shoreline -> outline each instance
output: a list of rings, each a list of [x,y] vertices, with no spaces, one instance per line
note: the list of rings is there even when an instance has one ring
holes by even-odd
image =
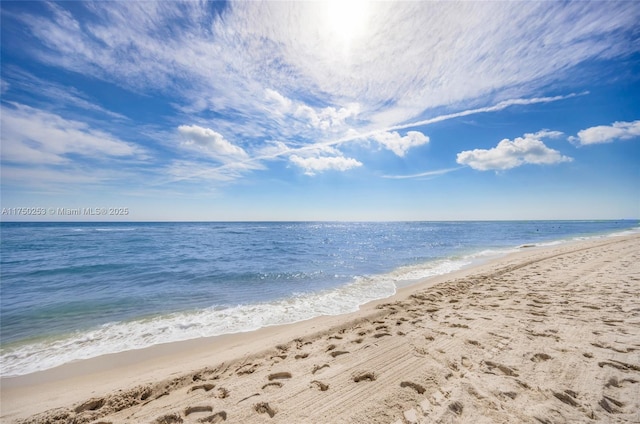
[[[352,272],[339,268],[333,273],[335,266],[349,268],[348,261],[331,259],[326,264],[327,276],[316,278],[318,267],[305,265],[305,257],[295,259],[298,264],[295,271],[285,267],[277,270],[277,274],[259,272],[265,265],[246,257],[240,269],[249,272],[247,286],[252,287],[256,280],[269,294],[265,297],[260,292],[261,288],[231,288],[229,295],[217,289],[218,277],[213,285],[191,287],[189,281],[208,274],[202,271],[194,273],[181,268],[172,278],[181,283],[174,289],[162,282],[156,283],[161,289],[123,289],[132,297],[114,303],[113,299],[120,299],[118,285],[127,278],[107,276],[112,270],[106,269],[94,275],[74,275],[73,279],[89,278],[93,282],[87,287],[79,287],[76,306],[70,309],[67,299],[47,309],[39,304],[47,305],[47,297],[35,296],[27,290],[15,289],[15,302],[7,304],[4,327],[11,342],[2,345],[3,375],[12,377],[36,372],[101,355],[141,349],[160,344],[255,330],[261,327],[301,321],[326,314],[342,314],[354,311],[370,300],[389,296],[400,287],[413,285],[426,278],[475,265],[530,246],[566,243],[584,233],[575,229],[594,229],[600,225],[585,225],[573,221],[563,227],[554,222],[543,229],[539,223],[519,224],[509,230],[510,235],[503,241],[495,225],[474,225],[481,237],[467,235],[463,232],[421,224],[417,227],[402,225],[396,229],[408,240],[415,240],[414,234],[428,234],[428,239],[438,240],[449,230],[459,235],[453,240],[437,242],[423,255],[408,243],[395,244],[393,260],[368,261],[374,264],[363,267],[358,256]],[[143,281],[151,262],[145,265],[144,257],[139,261],[122,261],[142,264],[130,270]],[[77,318],[58,327],[56,320],[41,320],[46,313]],[[47,278],[40,277],[31,292],[49,292]],[[352,245],[378,244],[370,240],[368,231],[359,231],[365,240]],[[587,238],[603,237],[613,232],[587,232]],[[367,252],[376,257],[385,248],[369,248]],[[84,297],[82,293],[92,293],[94,283],[101,295]],[[34,306],[26,309],[19,307],[22,298]],[[178,290],[176,296],[162,294],[163,290]],[[262,279],[274,279],[274,286],[262,284]],[[13,340],[11,334],[22,335],[23,340]],[[220,285],[224,286],[227,279],[234,278],[220,277]],[[102,261],[119,263],[118,257]],[[342,229],[333,232],[339,241]],[[299,279],[302,285],[300,294],[296,292]],[[34,263],[36,267],[47,267],[46,263]],[[336,258],[336,254],[325,254],[325,258]],[[145,301],[150,294],[154,297],[152,302]],[[418,255],[411,260],[407,253]],[[106,285],[95,284],[103,279]],[[61,288],[67,283],[58,280]],[[281,281],[285,291],[278,289]],[[352,253],[362,251],[358,246]],[[187,273],[185,278],[179,278],[183,272]],[[315,242],[321,241],[316,233]],[[605,224],[607,228],[618,224]],[[72,240],[77,236],[74,228]]]
[[[289,346],[294,340],[317,341],[329,335],[341,334],[350,329],[389,315],[389,305],[410,301],[416,295],[465,278],[477,279],[487,275],[530,266],[538,262],[590,250],[602,250],[608,247],[640,242],[640,235],[601,238],[583,241],[569,242],[547,247],[521,247],[519,251],[447,274],[430,278],[409,286],[398,288],[395,295],[365,304],[356,312],[340,315],[318,317],[289,324],[266,327],[255,331],[170,343],[147,348],[108,355],[67,364],[51,369],[17,377],[1,377],[2,419],[13,421],[26,418],[56,408],[79,405],[91,398],[105,398],[120,390],[125,390],[143,385],[154,386],[160,382],[192,376],[224,363],[227,367],[275,355],[276,361],[272,366],[276,368],[280,362],[287,362],[286,358],[278,361],[279,346]],[[394,334],[388,331],[388,335],[380,336],[381,341],[394,338]],[[349,355],[345,354],[333,356],[342,359]],[[77,413],[87,415],[89,410]],[[431,312],[423,312],[424,317]],[[634,385],[637,391],[640,385]]]
[[[595,234],[583,237],[575,236],[568,238],[519,245],[480,249],[462,253],[444,258],[434,259],[421,264],[401,266],[391,271],[364,277],[356,277],[366,279],[370,277],[378,281],[386,281],[395,286],[394,291],[397,292],[424,284],[440,277],[449,275],[495,261],[512,254],[520,252],[525,249],[538,249],[563,245],[583,241],[604,239],[614,236],[624,236],[626,230],[621,233],[611,233]],[[318,315],[307,317],[296,317],[296,320],[265,325],[261,327],[249,329],[237,328],[229,332],[205,335],[195,333],[182,338],[169,336],[167,341],[158,341],[129,346],[128,350],[118,350],[112,346],[104,346],[103,353],[97,356],[73,355],[65,363],[56,358],[42,358],[43,362],[52,361],[46,365],[40,364],[24,373],[25,369],[19,369],[18,374],[0,375],[0,379],[5,380],[17,379],[43,373],[60,368],[68,368],[69,364],[95,360],[100,357],[113,354],[115,358],[131,356],[127,352],[144,352],[150,349],[151,355],[157,355],[157,351],[166,351],[165,345],[177,343],[187,343],[187,345],[200,339],[206,340],[228,335],[250,333],[269,327],[288,325],[328,316],[343,316],[360,310],[369,303],[388,299],[394,295],[384,295],[378,299],[370,300],[359,299],[364,302],[357,305],[355,311],[337,311],[324,315],[317,311]],[[79,343],[83,343],[82,338],[75,337],[71,332],[59,340],[68,348]],[[411,277],[414,266],[419,273],[433,274],[428,276]],[[283,308],[284,300],[268,302],[277,307]],[[344,288],[355,286],[356,282],[342,284]],[[36,354],[35,358],[39,358],[38,351],[30,351],[29,356]],[[170,325],[174,326],[183,324],[167,322],[163,325]],[[15,365],[8,365],[11,370],[17,369]],[[116,326],[121,323],[111,323],[107,326]],[[41,346],[43,352],[48,350]],[[134,324],[138,321],[134,320],[130,323]],[[31,363],[38,360],[32,358]],[[314,293],[306,294],[313,297]],[[207,317],[211,320],[216,317]]]

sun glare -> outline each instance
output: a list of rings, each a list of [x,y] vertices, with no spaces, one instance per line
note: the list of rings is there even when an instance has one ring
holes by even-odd
[[[329,32],[332,38],[337,42],[343,45],[344,48],[348,49],[354,41],[362,36],[365,32],[368,15],[368,1],[364,0],[333,0],[328,3],[327,15]]]

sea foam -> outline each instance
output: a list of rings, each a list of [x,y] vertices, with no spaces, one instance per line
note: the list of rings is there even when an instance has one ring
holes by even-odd
[[[124,322],[107,323],[89,331],[77,332],[65,337],[12,346],[4,349],[1,354],[3,376],[23,375],[56,367],[67,363],[113,353],[146,348],[154,345],[256,330],[265,327],[302,321],[325,315],[337,315],[357,311],[359,307],[371,301],[387,298],[395,294],[397,288],[409,285],[418,281],[458,270],[472,262],[472,256],[451,260],[439,260],[417,265],[405,266],[385,274],[355,277],[351,283],[335,288],[314,293],[296,293],[288,297],[268,302],[237,305],[232,307],[215,307],[152,317]]]

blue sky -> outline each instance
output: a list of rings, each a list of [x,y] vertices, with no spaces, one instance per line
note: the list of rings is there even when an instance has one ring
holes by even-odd
[[[127,215],[100,217],[107,220],[443,220],[476,219],[610,219],[640,218],[640,2],[397,2],[337,1],[317,2],[1,2],[1,64],[2,220],[97,220],[96,216],[21,216],[9,208],[127,208]]]

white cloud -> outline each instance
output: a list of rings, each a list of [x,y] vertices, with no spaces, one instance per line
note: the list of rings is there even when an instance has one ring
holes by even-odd
[[[88,2],[70,9],[64,3],[46,3],[51,13],[15,12],[6,19],[17,19],[41,45],[31,44],[28,52],[46,64],[113,83],[140,93],[168,94],[177,110],[187,113],[216,112],[203,126],[180,126],[177,131],[185,140],[183,146],[206,154],[228,166],[259,167],[259,161],[287,156],[309,174],[327,169],[345,170],[363,164],[337,151],[320,153],[317,146],[338,146],[354,140],[371,139],[402,157],[410,148],[430,142],[424,134],[410,131],[402,137],[395,131],[477,113],[498,111],[511,106],[561,100],[570,96],[504,99],[529,96],[563,77],[577,65],[594,60],[623,57],[640,50],[635,33],[640,11],[632,2],[614,2],[605,8],[590,2],[466,3],[436,2],[362,2],[365,9],[355,33],[348,36],[348,54],[344,54],[344,35],[325,2],[146,2]],[[492,154],[506,159],[509,145],[514,152],[503,166],[553,159],[553,154],[541,150],[537,157],[533,148],[517,156],[518,138],[505,147],[460,153],[458,160],[472,161],[476,152],[478,166],[490,166],[486,158]],[[66,156],[22,142],[19,146],[36,161],[66,160]],[[119,140],[87,127],[76,131],[105,136],[114,152]],[[89,100],[78,94],[67,102],[89,110]],[[256,140],[284,140],[258,148]],[[435,109],[455,112],[430,119]],[[204,167],[201,173],[213,176],[211,169]],[[184,165],[179,174],[192,175]],[[243,148],[233,141],[243,139]],[[558,153],[557,160],[569,160]],[[212,8],[223,9],[212,15]],[[242,174],[229,172],[225,177]]]
[[[275,90],[267,88],[265,91],[265,98],[276,106],[275,111],[281,113],[286,113],[290,111],[293,102],[288,98],[284,96]]]
[[[330,157],[326,156],[314,157],[301,157],[297,155],[291,155],[289,158],[291,162],[304,170],[306,175],[314,175],[318,172],[330,170],[346,171],[353,168],[362,166],[362,163],[352,158],[347,158],[340,156],[336,156]]]
[[[331,106],[320,109],[315,109],[303,104],[298,105],[298,106],[294,113],[295,117],[306,119],[312,127],[322,130],[341,129],[345,125],[347,118],[354,117],[359,113],[360,107],[357,103],[352,103],[344,107],[338,108]]]
[[[497,171],[511,169],[526,164],[546,165],[572,161],[571,158],[563,155],[559,152],[546,146],[541,140],[543,137],[556,138],[562,135],[562,132],[544,130],[537,133],[531,134],[526,134],[522,137],[518,137],[513,140],[504,139],[498,143],[496,147],[488,150],[482,149],[477,149],[458,153],[457,158],[457,163],[470,166],[471,168],[482,171],[493,170]]]
[[[185,140],[184,144],[187,146],[194,146],[213,157],[226,162],[234,160],[239,160],[248,158],[247,153],[241,148],[231,143],[220,134],[214,130],[194,125],[189,126],[185,125],[180,125],[178,130]]]
[[[359,103],[358,122],[349,122],[364,132],[403,123],[437,107],[465,107],[501,101],[508,91],[522,97],[564,76],[577,64],[596,59],[620,57],[639,50],[632,35],[640,18],[640,9],[631,2],[614,2],[606,8],[590,2],[468,3],[433,2],[363,3],[367,15],[360,21],[357,37],[350,38],[348,54],[342,54],[335,29],[337,16],[330,14],[327,2],[229,2],[219,17],[212,16],[209,2],[94,2],[85,5],[90,18],[79,22],[80,15],[64,10],[64,4],[49,4],[53,18],[24,14],[20,19],[45,46],[36,52],[41,61],[139,90],[150,88],[176,95],[186,110],[212,109],[234,119],[234,111],[253,118],[231,122],[245,133],[270,132],[271,139],[285,139],[298,132],[299,121],[282,119],[283,112],[296,114],[317,131],[333,131],[357,115],[348,105]],[[309,139],[317,139],[317,133],[304,134]],[[274,119],[280,128],[269,127]]]
[[[576,138],[575,136],[569,137],[569,141],[582,145],[586,145],[612,142],[616,140],[623,140],[640,137],[640,119],[632,122],[615,122],[608,126],[603,125],[592,127],[579,131]]]
[[[332,131],[344,129],[349,118],[355,118],[359,113],[361,108],[358,103],[353,102],[341,107],[329,106],[322,108],[314,108],[300,101],[293,100],[272,89],[265,89],[265,97],[267,101],[267,110],[275,115],[279,118],[285,115],[290,118],[297,118],[286,121],[279,119],[279,123],[284,126],[289,125],[296,120],[300,120],[308,126],[323,131]]]
[[[16,104],[12,107],[1,106],[2,142],[2,155],[3,161],[19,163],[42,164],[59,164],[72,162],[69,155],[75,154],[95,159],[102,159],[106,157],[117,157],[126,158],[141,157],[143,153],[139,148],[132,144],[121,140],[106,132],[94,129],[85,123],[67,119],[55,114],[20,104]]]
[[[372,138],[379,143],[396,154],[398,156],[403,157],[410,148],[422,145],[429,143],[429,138],[422,133],[417,131],[408,131],[405,136],[401,136],[399,133],[394,131],[395,132],[381,132],[373,135]]]

